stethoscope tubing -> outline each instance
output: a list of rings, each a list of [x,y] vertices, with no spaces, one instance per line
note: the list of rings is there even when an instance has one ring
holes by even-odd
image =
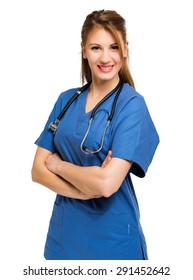
[[[124,83],[120,81],[119,81],[118,85],[103,98],[94,108],[91,113],[90,119],[89,122],[89,126],[85,135],[83,139],[84,140],[85,140],[87,136],[96,112],[100,105],[104,102],[118,90],[118,91],[114,99],[112,107],[111,112],[108,118],[108,122],[104,132],[107,132],[106,131],[106,130],[110,123],[114,115],[116,104],[119,96],[122,90]],[[61,112],[58,116],[54,122],[51,122],[48,128],[49,129],[55,134],[56,131],[59,123],[63,116],[75,99],[77,99],[80,94],[90,86],[91,82],[89,82],[78,90],[68,101]],[[104,133],[103,132],[103,137],[104,135]],[[83,143],[85,141],[82,141],[82,142]],[[104,140],[105,139],[101,140],[104,141]]]

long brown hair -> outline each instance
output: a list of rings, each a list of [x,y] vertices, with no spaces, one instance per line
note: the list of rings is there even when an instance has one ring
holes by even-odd
[[[82,43],[82,47],[86,45],[86,42],[89,34],[93,29],[97,27],[101,27],[108,31],[113,37],[116,41],[119,47],[121,56],[122,58],[122,67],[119,73],[120,79],[124,82],[129,83],[133,88],[135,87],[133,79],[130,72],[129,65],[129,55],[125,58],[122,51],[121,44],[117,31],[118,33],[119,31],[123,39],[123,42],[126,43],[127,42],[126,29],[126,22],[124,18],[115,11],[111,10],[100,10],[98,11],[93,11],[91,14],[87,15],[87,16],[82,27],[81,36]],[[87,59],[83,59],[83,53],[82,51],[81,66],[82,82],[90,82],[92,78],[91,77],[91,72]]]

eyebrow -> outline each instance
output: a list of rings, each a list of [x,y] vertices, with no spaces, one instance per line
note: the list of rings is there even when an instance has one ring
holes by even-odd
[[[96,45],[100,46],[100,44],[96,43],[92,43],[90,44],[89,45],[89,46]]]
[[[91,43],[91,44],[88,45],[90,46],[94,45],[97,46],[95,45],[99,46],[102,44],[95,43]],[[117,45],[119,44],[115,42],[115,43],[110,44],[110,46]]]

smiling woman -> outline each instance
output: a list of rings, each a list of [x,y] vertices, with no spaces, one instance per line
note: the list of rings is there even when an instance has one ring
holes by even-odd
[[[119,80],[119,76],[118,74],[122,66],[122,60],[119,49],[118,45],[115,40],[110,33],[103,28],[99,27],[92,30],[89,34],[86,43],[83,47],[83,58],[88,60],[91,73],[92,85],[96,83],[97,84],[102,82],[100,81],[111,81],[111,85],[116,86]],[[127,55],[127,42],[122,46],[122,50],[125,58]],[[121,36],[119,33],[118,35],[120,38]],[[92,93],[93,97],[94,95],[93,91]]]
[[[35,143],[38,145],[32,169],[32,180],[47,187],[57,193],[51,218],[46,242],[44,255],[46,259],[82,259],[111,259],[140,260],[147,259],[147,252],[145,238],[140,223],[140,217],[138,204],[131,178],[131,172],[139,177],[144,177],[152,160],[159,141],[158,135],[144,99],[135,89],[133,80],[128,65],[128,44],[126,36],[125,20],[115,11],[102,10],[93,12],[87,16],[82,28],[82,78],[83,84],[88,83],[81,88],[77,87],[62,92],[56,102],[43,131]],[[61,109],[65,109],[61,115]]]
[[[122,61],[122,66],[119,73],[119,77],[126,82],[128,82],[134,88],[134,82],[129,69],[128,64],[129,57],[128,54],[128,43],[126,33],[127,35],[126,27],[126,23],[124,18],[116,12],[108,10],[109,11],[100,10],[102,11],[96,11],[92,13],[87,16],[83,26],[81,34],[82,42],[82,81],[88,81],[92,80],[91,70],[88,63],[89,63],[85,56],[85,47],[90,44],[88,42],[92,33],[96,33],[100,38],[96,38],[100,40],[98,41],[89,42],[94,44],[93,48],[96,51],[101,52],[101,47],[104,43],[104,42],[108,42],[106,37],[103,42],[104,37],[101,36],[108,34],[109,43],[109,47],[116,51],[117,49],[119,54]],[[99,31],[104,32],[99,35]]]

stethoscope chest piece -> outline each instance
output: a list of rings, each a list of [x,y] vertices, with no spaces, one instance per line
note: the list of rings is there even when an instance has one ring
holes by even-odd
[[[57,118],[53,123],[52,121],[48,127],[48,129],[52,131],[54,135],[56,132],[58,127],[59,121]]]

